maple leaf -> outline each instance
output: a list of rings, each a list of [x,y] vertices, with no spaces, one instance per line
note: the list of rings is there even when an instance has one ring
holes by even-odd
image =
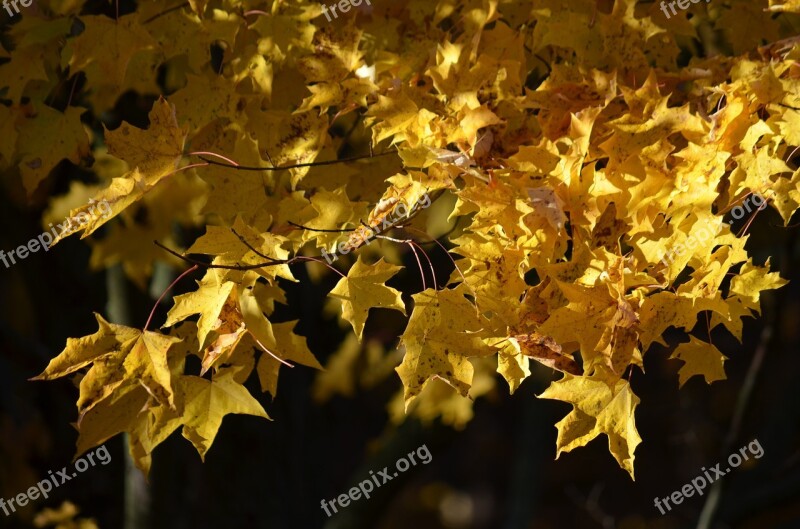
[[[485,358],[474,359],[474,372],[468,398],[464,398],[461,394],[453,390],[452,386],[440,378],[434,378],[425,386],[420,394],[407,406],[404,396],[404,391],[399,391],[389,404],[388,409],[392,423],[399,424],[407,420],[409,415],[418,419],[425,425],[430,425],[438,420],[461,431],[474,416],[474,400],[489,393],[496,388],[494,370],[490,358]]]
[[[175,297],[175,304],[169,311],[164,327],[168,327],[192,315],[199,314],[198,327],[198,340],[200,347],[204,347],[208,334],[217,325],[217,321],[233,290],[236,285],[229,281],[220,281],[214,269],[210,271],[200,283],[197,291]]]
[[[789,282],[781,278],[777,272],[769,273],[769,258],[766,263],[766,267],[760,267],[752,264],[752,259],[749,259],[742,267],[740,273],[731,280],[730,292],[740,298],[747,307],[757,312],[760,312],[760,293],[765,290],[781,288]]]
[[[184,407],[181,422],[183,426],[183,436],[193,444],[203,460],[214,440],[225,415],[232,414],[245,414],[270,419],[263,408],[242,385],[234,380],[234,371],[229,369],[218,373],[210,380],[193,376],[183,376],[177,382],[183,394]]]
[[[348,272],[347,276],[342,278],[331,291],[329,295],[341,301],[342,307],[342,317],[351,323],[358,339],[361,340],[368,313],[370,308],[391,308],[401,311],[405,316],[405,308],[399,291],[385,285],[388,280],[403,268],[392,265],[381,260],[372,264],[366,264],[359,255],[356,262]]]
[[[156,43],[143,26],[139,24],[137,14],[133,13],[114,19],[101,15],[82,15],[80,18],[85,27],[84,31],[77,37],[68,41],[68,45],[62,54],[62,67],[68,66],[75,71],[85,71],[92,84],[97,86],[109,83],[116,87],[123,86],[129,62],[136,52],[153,47]]]
[[[534,332],[526,335],[516,335],[508,339],[522,355],[532,358],[544,365],[562,372],[578,375],[582,373],[581,369],[571,356],[562,353],[562,348],[550,337],[541,335],[538,333]]]
[[[493,350],[483,343],[476,333],[484,327],[474,307],[464,296],[465,288],[460,286],[455,289],[437,290],[428,289],[412,296],[415,305],[407,326],[400,340],[405,352],[402,363],[396,369],[404,385],[406,408],[432,378],[438,378],[448,383],[463,396],[467,396],[472,380],[474,370],[469,358],[490,355]]]
[[[609,449],[621,467],[634,479],[634,452],[641,440],[635,425],[634,416],[635,409],[640,400],[632,391],[628,382],[624,380],[619,380],[611,387],[605,381],[590,377],[576,377],[566,374],[563,379],[553,382],[538,398],[558,400],[572,404],[574,409],[563,419],[556,424],[558,431],[556,459],[563,452],[567,452],[584,445],[603,433],[608,437]]]
[[[203,352],[201,377],[215,364],[222,364],[231,360],[237,349],[247,336],[247,330],[235,299],[227,299],[220,313],[219,317],[212,328],[215,334],[214,339]]]
[[[43,97],[39,95],[42,90],[46,92],[53,88],[56,78],[54,69],[58,62],[58,48],[61,41],[69,32],[72,25],[68,17],[46,20],[30,15],[24,17],[12,26],[10,34],[14,43],[13,53],[9,56],[5,52],[0,52],[8,61],[0,65],[0,89],[7,88],[4,98],[9,99],[15,104],[20,103],[24,94],[32,96],[38,107],[43,101]]]
[[[103,443],[115,435],[129,430],[131,424],[136,422],[143,410],[150,397],[145,387],[137,383],[129,383],[103,399],[100,404],[92,408],[82,415],[78,424],[79,431],[76,456],[82,454],[89,449]]]
[[[529,356],[522,354],[518,347],[509,340],[509,341],[500,345],[501,349],[498,353],[497,362],[497,372],[505,379],[509,386],[509,390],[512,395],[521,385],[521,384],[531,373]]]
[[[85,413],[112,393],[126,381],[139,381],[156,400],[171,407],[175,407],[172,378],[167,360],[167,352],[179,339],[148,331],[144,331],[106,322],[99,314],[95,314],[99,327],[98,332],[89,336],[68,341],[66,348],[48,364],[47,369],[31,380],[50,380],[64,376],[92,364],[80,384],[81,393],[78,403],[79,412]]]
[[[18,154],[22,158],[18,165],[22,176],[23,184],[30,196],[57,164],[63,159],[67,159],[76,164],[89,153],[89,141],[79,117],[87,110],[79,107],[68,107],[64,113],[59,112],[50,107],[42,105],[33,117],[25,120],[19,125]]]
[[[695,375],[702,375],[707,383],[726,379],[723,363],[727,359],[713,344],[702,341],[690,335],[690,341],[679,344],[673,352],[670,358],[678,359],[684,362],[679,371],[679,384],[681,388],[688,379]]]
[[[289,240],[282,236],[269,233],[260,233],[244,222],[238,215],[230,228],[218,226],[207,226],[205,234],[197,239],[186,252],[190,254],[195,253],[215,256],[214,264],[247,266],[262,263],[269,263],[269,259],[278,260],[285,260],[290,253],[281,246]],[[280,277],[294,281],[294,277],[287,264],[277,264],[273,266],[266,266],[257,270],[260,275],[273,279]]]
[[[151,186],[175,170],[183,154],[183,148],[187,132],[185,127],[179,127],[174,107],[163,97],[154,103],[148,116],[150,125],[148,129],[140,129],[125,122],[117,129],[112,131],[105,130],[105,139],[110,154],[126,162],[133,169],[138,169],[142,174],[146,183]]]
[[[82,238],[86,237],[117,215],[134,202],[138,201],[162,179],[174,172],[182,156],[186,132],[178,126],[173,106],[168,103],[164,98],[160,98],[153,106],[149,115],[151,125],[147,132],[125,123],[116,131],[106,131],[106,139],[109,149],[109,153],[127,162],[133,169],[121,177],[113,179],[110,185],[99,193],[94,200],[107,203],[111,210],[111,214],[103,215],[93,214],[94,204],[87,204],[70,212],[70,224],[54,239],[53,244],[76,232],[83,230]],[[88,218],[88,222],[77,222],[79,215]]]
[[[139,337],[139,331],[125,326],[109,323],[95,312],[95,318],[100,328],[95,334],[80,338],[68,338],[65,349],[56,357],[51,360],[45,370],[32,380],[50,380],[70,374],[88,365],[111,351],[116,351],[129,347]]]

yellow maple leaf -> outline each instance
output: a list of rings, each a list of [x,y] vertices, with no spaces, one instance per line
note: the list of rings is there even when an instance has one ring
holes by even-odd
[[[127,162],[131,169],[138,169],[142,174],[146,183],[151,186],[167,175],[175,171],[182,156],[187,129],[179,126],[174,105],[170,104],[165,98],[161,97],[154,104],[148,115],[150,126],[146,129],[141,129],[125,122],[118,128],[112,131],[106,129],[105,138],[109,154]]]
[[[220,281],[212,268],[206,275],[200,283],[197,291],[174,297],[175,305],[170,309],[163,327],[168,327],[192,315],[199,314],[198,327],[198,341],[202,349],[205,345],[206,339],[209,333],[217,324],[218,319],[235,286],[234,282],[226,281]]]
[[[740,298],[747,307],[757,312],[760,312],[760,295],[762,291],[767,290],[780,288],[789,282],[781,278],[778,272],[769,272],[769,265],[770,261],[768,258],[765,267],[756,266],[752,264],[752,259],[749,259],[742,267],[740,273],[731,280],[730,292]]]
[[[31,380],[50,380],[68,375],[88,365],[100,357],[112,351],[127,347],[138,338],[140,331],[121,325],[109,323],[95,312],[95,317],[99,327],[97,333],[81,338],[68,338],[65,349],[56,357],[51,360],[43,372]]]
[[[366,264],[359,255],[355,263],[348,272],[347,276],[340,279],[329,295],[341,301],[342,307],[342,317],[351,323],[358,339],[361,340],[365,324],[370,308],[389,308],[399,310],[405,315],[405,308],[399,291],[384,284],[403,267],[388,264],[382,259],[372,264]]]
[[[15,103],[20,103],[22,97],[30,83],[38,81],[49,81],[46,66],[47,51],[40,46],[28,46],[14,51],[10,61],[0,65],[0,89],[8,87],[8,92],[3,96]]]
[[[104,15],[81,15],[80,19],[86,28],[81,34],[70,40],[62,55],[62,67],[69,66],[72,71],[85,71],[93,87],[109,84],[119,88],[123,85],[130,60],[136,52],[156,46],[155,41],[139,21],[136,12],[114,19]]]
[[[67,159],[76,164],[89,153],[89,143],[87,135],[79,117],[87,110],[77,107],[69,107],[62,113],[48,106],[41,105],[34,116],[21,122],[19,126],[18,154],[21,158],[19,166],[25,188],[30,196],[50,172],[61,160]]]
[[[116,130],[106,132],[106,139],[110,153],[128,163],[132,170],[121,177],[114,178],[108,187],[99,192],[94,200],[100,203],[105,203],[111,210],[109,214],[97,215],[94,211],[96,207],[92,202],[70,212],[69,224],[53,241],[53,245],[71,234],[83,230],[82,238],[86,237],[120,213],[131,204],[139,200],[165,177],[174,173],[183,154],[183,147],[187,130],[178,126],[174,108],[163,97],[155,102],[149,114],[151,127],[146,131],[125,123]],[[88,220],[79,221],[80,217]]]
[[[323,369],[321,365],[308,347],[306,338],[295,333],[294,330],[299,320],[271,324],[274,337],[274,342],[264,343],[272,352],[280,358],[316,369]]]
[[[498,351],[497,364],[497,372],[505,379],[509,386],[509,390],[512,395],[518,389],[521,384],[531,373],[529,356],[525,355],[520,352],[518,347],[510,341],[498,345],[502,348]]]
[[[440,379],[448,383],[463,396],[467,396],[472,380],[474,370],[469,358],[491,355],[492,349],[483,343],[476,333],[483,328],[474,306],[464,296],[467,287],[460,286],[455,289],[436,290],[428,289],[413,296],[415,306],[400,342],[405,349],[402,363],[396,369],[404,385],[404,396],[407,407],[432,379]]]
[[[108,323],[99,314],[95,314],[100,329],[97,333],[83,338],[69,340],[65,349],[49,363],[46,369],[31,380],[50,380],[67,375],[92,363],[91,367],[81,381],[81,393],[78,403],[79,412],[85,413],[113,392],[126,381],[139,381],[155,399],[171,407],[175,405],[170,368],[167,361],[167,352],[179,339],[161,334]]]
[[[682,360],[684,362],[679,371],[679,386],[682,387],[688,379],[695,375],[702,375],[708,384],[720,380],[725,380],[726,376],[723,364],[727,358],[712,344],[702,341],[690,335],[690,341],[679,344],[669,358]]]
[[[131,382],[120,388],[81,416],[78,426],[79,432],[76,456],[79,456],[93,447],[101,444],[112,437],[122,432],[128,431],[135,422],[140,419],[144,407],[150,397],[145,387],[135,382]]]
[[[253,398],[244,386],[234,380],[234,370],[228,369],[218,373],[210,380],[194,376],[183,376],[177,382],[183,393],[184,407],[181,421],[184,425],[183,434],[195,447],[203,460],[214,440],[225,415],[232,414],[245,414],[270,419],[257,399]]]
[[[620,466],[634,478],[634,452],[641,440],[635,425],[634,412],[640,400],[632,391],[628,382],[624,380],[619,380],[611,387],[605,381],[590,377],[576,377],[566,374],[564,378],[554,382],[538,397],[566,402],[573,405],[573,410],[563,419],[556,424],[558,431],[556,459],[563,452],[568,452],[578,447],[583,446],[601,434],[605,434],[608,438],[610,451]]]

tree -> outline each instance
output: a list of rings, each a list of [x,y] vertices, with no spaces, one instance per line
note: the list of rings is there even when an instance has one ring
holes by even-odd
[[[285,369],[324,368],[292,321],[278,321],[291,281],[326,285],[327,302],[352,329],[316,381],[316,398],[353,391],[348,371],[359,356],[371,308],[390,309],[409,316],[404,331],[382,341],[398,355],[376,353],[369,362],[376,378],[400,377],[404,412],[460,425],[469,420],[472,400],[488,392],[496,371],[514,393],[531,373],[531,360],[552,370],[555,379],[539,397],[570,403],[573,409],[558,423],[557,457],[604,434],[617,464],[634,478],[634,454],[640,442],[631,377],[643,377],[644,356],[674,328],[684,332],[671,357],[680,360],[679,385],[698,374],[709,383],[725,379],[725,358],[710,334],[724,330],[741,342],[743,318],[759,315],[762,293],[787,284],[765,259],[754,258],[747,234],[758,213],[770,207],[788,227],[800,203],[800,90],[797,71],[796,4],[715,0],[671,16],[656,3],[570,1],[352,2],[329,22],[321,4],[298,1],[192,1],[184,2],[40,2],[20,12],[3,41],[7,62],[0,65],[3,135],[0,168],[32,198],[70,207],[67,219],[43,233],[45,249],[79,233],[90,238],[92,267],[122,266],[126,276],[143,290],[152,281],[155,262],[175,268],[176,278],[155,303],[142,328],[111,322],[96,312],[97,332],[72,339],[35,380],[78,375],[78,455],[126,431],[134,463],[147,475],[153,450],[179,429],[204,459],[229,413],[269,418],[262,404],[245,385],[254,378],[273,399]],[[55,199],[54,179],[76,165],[92,176],[71,179],[68,192]],[[422,290],[398,291],[397,278],[418,272]],[[132,105],[149,106],[146,120]]]

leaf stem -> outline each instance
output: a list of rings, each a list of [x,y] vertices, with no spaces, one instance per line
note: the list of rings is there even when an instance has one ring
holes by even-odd
[[[280,358],[275,354],[265,347],[251,331],[250,333],[251,336],[260,347],[268,354],[281,363],[293,369],[294,365]]]
[[[156,309],[159,305],[163,299],[166,294],[184,277],[190,273],[198,269],[200,267],[196,264],[191,267],[178,276],[162,293],[158,299],[155,303],[151,311],[144,327],[143,332],[146,332],[149,326],[154,315]]]
[[[194,151],[196,152],[191,152],[186,155],[193,156],[198,156],[202,155],[213,156],[224,160],[228,162],[234,166],[238,167],[240,165],[231,159],[219,154],[207,151]]]

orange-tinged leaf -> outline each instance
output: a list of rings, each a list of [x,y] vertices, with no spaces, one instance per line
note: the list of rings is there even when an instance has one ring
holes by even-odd
[[[571,355],[564,354],[560,345],[555,342],[551,337],[532,332],[533,333],[516,335],[508,339],[514,344],[521,354],[531,358],[546,366],[559,371],[576,375],[581,375],[582,371]]]

